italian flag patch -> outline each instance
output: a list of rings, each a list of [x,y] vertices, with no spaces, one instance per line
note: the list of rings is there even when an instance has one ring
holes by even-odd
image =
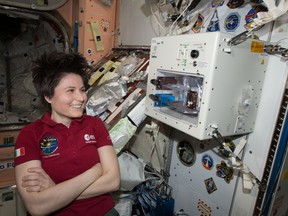
[[[26,148],[22,147],[15,150],[15,158],[21,156],[25,155],[25,149]]]

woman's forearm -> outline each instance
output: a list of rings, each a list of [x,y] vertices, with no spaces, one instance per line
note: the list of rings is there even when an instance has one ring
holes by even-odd
[[[99,154],[102,168],[103,168],[103,175],[92,184],[86,189],[82,192],[78,199],[81,199],[88,198],[107,193],[115,191],[119,189],[120,183],[120,170],[117,156],[116,156],[114,148],[111,146],[105,146],[98,149]]]
[[[112,192],[118,190],[120,185],[120,177],[118,173],[116,172],[118,171],[114,172],[111,171],[111,173],[108,173],[104,174],[88,187],[82,192],[78,198],[79,199],[84,199]]]
[[[40,192],[30,192],[25,191],[25,188],[20,188],[20,193],[24,201],[25,205],[27,209],[31,215],[46,215],[64,207],[74,200],[100,176],[102,175],[102,171],[96,164],[95,166],[86,171],[79,175],[73,178],[49,188]]]

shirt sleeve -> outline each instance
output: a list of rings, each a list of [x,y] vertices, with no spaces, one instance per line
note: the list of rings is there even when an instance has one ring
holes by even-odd
[[[15,152],[14,165],[16,166],[25,162],[33,160],[41,160],[41,158],[39,148],[39,144],[37,144],[37,139],[36,141],[35,135],[31,129],[23,128],[20,132],[15,145]]]
[[[95,118],[96,132],[95,131],[97,142],[97,146],[100,147],[108,145],[113,146],[113,144],[111,138],[109,134],[109,132],[100,118]]]

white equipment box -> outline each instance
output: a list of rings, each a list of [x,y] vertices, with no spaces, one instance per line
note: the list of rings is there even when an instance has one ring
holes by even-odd
[[[228,136],[248,133],[253,131],[257,111],[264,79],[267,62],[267,57],[263,53],[264,43],[260,41],[250,39],[236,46],[229,46],[228,41],[234,36],[219,32],[204,33],[153,38],[151,44],[150,58],[146,102],[146,114],[200,140],[210,139],[212,131],[216,128],[222,136]]]

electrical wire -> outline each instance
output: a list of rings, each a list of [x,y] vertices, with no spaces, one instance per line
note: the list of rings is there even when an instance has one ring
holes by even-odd
[[[190,5],[193,0],[190,1],[190,2],[186,7],[176,19],[172,24],[169,31],[169,35],[172,35],[173,28],[174,26],[180,18],[180,16],[181,18],[188,9]]]
[[[188,18],[188,16],[194,18],[190,20],[190,24],[189,25],[182,28],[177,29],[176,31],[176,35],[183,34],[181,33],[187,32],[191,29],[197,20],[198,18],[198,14],[203,12],[204,11],[208,9],[206,8],[210,8],[210,4],[205,4],[201,10],[199,9],[195,11],[191,14],[187,15]],[[172,30],[170,29],[171,30],[171,34],[172,34]],[[188,8],[190,5],[189,3]],[[187,10],[186,7],[185,9]],[[197,13],[197,17],[196,15]]]
[[[150,155],[150,159],[149,162],[152,163],[152,157],[155,150],[156,150],[156,154],[157,152],[156,144],[157,144],[156,142],[159,131],[159,127],[157,127],[157,128],[153,130],[153,143]],[[158,160],[160,160],[159,158]]]
[[[283,38],[279,40],[276,42],[276,45],[278,45],[284,42],[284,43],[287,42],[288,42],[288,38]]]
[[[162,23],[160,23],[158,18],[153,10],[153,5],[151,5],[150,8],[152,14],[154,19],[155,19],[155,21],[160,28],[165,32],[166,32],[166,29],[160,24]],[[161,12],[160,12],[158,7],[156,5],[157,11],[160,15]],[[161,36],[161,31],[160,34]]]
[[[143,172],[150,174],[148,175],[153,175],[151,176],[146,178],[146,181],[154,180],[158,180],[158,184],[161,185],[163,183],[168,184],[165,180],[163,176],[156,172],[153,172],[145,171]]]

